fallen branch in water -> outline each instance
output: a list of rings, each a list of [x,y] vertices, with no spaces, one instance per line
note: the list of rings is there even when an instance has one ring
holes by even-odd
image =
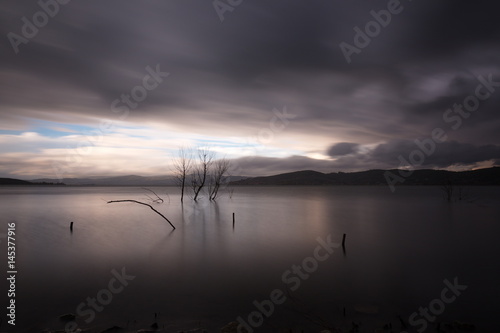
[[[151,208],[151,209],[162,217],[171,225],[173,229],[176,229],[174,225],[162,214],[155,209],[150,205],[145,203],[134,200],[112,200],[114,201],[109,201],[106,203],[112,203],[127,202],[131,202],[147,206]]]

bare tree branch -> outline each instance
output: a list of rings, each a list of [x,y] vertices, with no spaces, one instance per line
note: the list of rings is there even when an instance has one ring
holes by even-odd
[[[224,179],[224,176],[227,172],[230,166],[230,161],[225,158],[224,158],[214,161],[213,166],[213,172],[211,176],[213,184],[210,189],[209,200],[215,200],[218,194],[221,185]]]
[[[158,203],[162,203],[165,201],[157,195],[153,190],[146,188],[142,188],[142,189],[152,192],[157,198],[158,199],[153,199],[149,196],[147,195],[153,202]]]
[[[192,181],[192,186],[194,193],[194,200],[196,201],[201,191],[205,185],[208,177],[209,177],[209,171],[212,165],[215,154],[207,148],[198,148],[198,163],[194,169],[194,173]]]
[[[448,178],[445,183],[441,186],[441,190],[443,191],[445,195],[445,199],[449,202],[451,202],[453,198],[453,194],[455,189],[455,187],[450,179]]]
[[[173,165],[174,169],[174,174],[176,178],[181,189],[181,202],[183,202],[184,194],[186,179],[193,166],[192,150],[187,148],[181,147],[178,152],[178,157],[174,161]]]
[[[108,204],[111,203],[127,202],[131,202],[147,206],[151,208],[151,209],[162,217],[171,225],[173,229],[176,229],[174,225],[162,214],[152,207],[151,205],[134,200],[115,200],[111,201],[107,201]]]

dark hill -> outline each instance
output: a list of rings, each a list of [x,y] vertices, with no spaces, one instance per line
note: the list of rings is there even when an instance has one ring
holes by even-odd
[[[232,182],[233,185],[386,185],[387,183],[385,176],[387,171],[396,176],[400,176],[400,170],[371,170],[359,172],[346,173],[342,172],[326,174],[310,170],[293,172],[264,177],[255,177]],[[431,170],[427,169],[419,170],[415,170],[408,176],[404,178],[403,185],[442,185],[450,182],[455,185],[500,185],[500,167],[494,167],[492,168],[480,169],[471,171],[455,172],[443,170]]]
[[[233,182],[231,184],[244,185],[316,185],[335,184],[334,181],[330,176],[316,171],[306,170],[304,171],[300,171],[264,177],[258,177],[250,178]]]
[[[17,179],[7,178],[0,178],[0,185],[33,185],[33,183],[26,181]]]

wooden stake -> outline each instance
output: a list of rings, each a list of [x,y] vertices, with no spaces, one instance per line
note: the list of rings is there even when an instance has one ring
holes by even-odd
[[[346,252],[345,243],[346,239],[346,235],[345,233],[343,234],[342,247],[344,257],[346,257]]]
[[[70,225],[70,230],[72,233],[73,229],[73,222],[71,222]]]
[[[233,228],[234,230],[235,224],[235,213],[233,212],[232,214]]]

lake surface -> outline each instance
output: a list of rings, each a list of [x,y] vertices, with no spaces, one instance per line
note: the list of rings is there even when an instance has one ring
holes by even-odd
[[[16,222],[16,326],[13,330],[2,312],[1,332],[34,332],[43,328],[64,329],[66,324],[58,319],[63,314],[76,313],[76,326],[98,332],[113,325],[125,327],[130,331],[147,328],[155,322],[169,331],[202,327],[212,332],[240,317],[255,324],[255,332],[270,332],[282,327],[319,333],[325,326],[349,329],[354,321],[360,324],[360,332],[369,332],[390,322],[395,332],[400,332],[400,317],[408,324],[410,315],[431,304],[438,313],[434,322],[458,321],[475,324],[477,333],[497,331],[499,284],[500,187],[468,187],[468,201],[447,203],[438,187],[399,187],[393,195],[387,187],[352,186],[338,187],[235,187],[231,197],[227,192],[215,202],[193,202],[188,197],[181,206],[177,187],[153,188],[166,202],[152,205],[176,225],[176,230],[148,207],[132,203],[106,204],[108,200],[132,199],[147,202],[149,193],[138,187],[41,187],[0,187],[0,233],[7,234],[7,223]],[[446,285],[443,280],[453,281],[468,287],[441,309],[439,300]],[[318,239],[340,243],[346,233],[346,253],[338,246],[330,253],[323,247],[318,250]],[[285,292],[279,299],[285,303],[265,308],[275,288]],[[1,237],[2,271],[7,272],[7,240]],[[262,321],[257,314],[248,316],[257,309],[254,300],[263,305],[269,316]],[[7,306],[7,283],[1,283],[2,304]],[[130,279],[121,284],[115,276],[124,271]],[[421,321],[406,330],[413,331],[424,326]],[[94,311],[88,297],[99,299]],[[432,332],[435,325],[429,322],[428,332]],[[232,223],[232,212],[236,214],[234,230]],[[302,270],[294,274],[293,264]],[[69,227],[71,220],[75,223],[71,233]]]

